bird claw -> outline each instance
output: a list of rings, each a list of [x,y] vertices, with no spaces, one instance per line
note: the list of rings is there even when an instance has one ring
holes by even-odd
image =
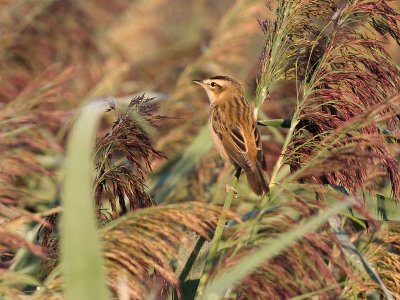
[[[234,196],[235,199],[240,198],[240,196],[238,194],[237,190],[228,184],[226,184],[225,189],[227,193],[232,192],[233,192]]]

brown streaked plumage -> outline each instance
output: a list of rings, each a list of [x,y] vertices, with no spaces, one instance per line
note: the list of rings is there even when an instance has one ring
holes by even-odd
[[[261,195],[268,192],[269,188],[265,180],[263,173],[266,169],[266,162],[264,157],[260,135],[256,125],[256,120],[254,116],[252,108],[244,96],[242,87],[238,82],[231,78],[226,76],[216,76],[209,79],[201,80],[195,80],[194,82],[201,85],[206,91],[211,103],[210,107],[209,124],[212,137],[215,145],[219,153],[225,161],[231,162],[237,168],[242,168],[246,173],[250,187],[256,194]]]

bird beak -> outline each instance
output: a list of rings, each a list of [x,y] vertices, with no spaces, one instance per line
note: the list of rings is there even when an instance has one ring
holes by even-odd
[[[193,80],[194,83],[198,84],[203,86],[204,85],[202,80]]]

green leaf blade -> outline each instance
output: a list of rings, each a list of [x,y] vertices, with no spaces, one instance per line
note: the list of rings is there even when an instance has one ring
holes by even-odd
[[[283,234],[269,243],[261,247],[256,251],[242,258],[238,264],[226,271],[222,277],[218,277],[206,286],[203,295],[201,299],[220,299],[228,289],[234,287],[238,282],[257,268],[261,264],[279,254],[287,247],[291,245],[306,234],[317,229],[320,224],[326,221],[332,216],[340,212],[352,204],[349,202],[339,202],[303,224],[287,233]]]
[[[70,134],[68,143],[65,170],[66,174],[63,195],[63,210],[61,232],[62,236],[61,249],[62,266],[65,280],[65,291],[66,299],[77,300],[82,299],[109,299],[103,267],[103,261],[101,253],[100,241],[97,232],[92,196],[92,172],[93,168],[92,157],[95,141],[95,132],[101,115],[107,107],[99,102],[95,102],[82,109]]]

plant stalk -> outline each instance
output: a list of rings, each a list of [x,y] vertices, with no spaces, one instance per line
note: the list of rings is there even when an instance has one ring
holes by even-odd
[[[274,185],[277,176],[281,167],[282,168],[284,155],[287,150],[289,144],[291,140],[298,122],[298,121],[293,119],[288,133],[287,135],[279,157],[274,167],[271,177],[270,181],[270,185]]]
[[[290,127],[289,131],[285,139],[284,145],[283,145],[281,153],[274,167],[273,172],[271,176],[270,183],[271,188],[274,184],[279,171],[283,163],[283,159],[284,155],[287,150],[288,146],[298,122],[296,121],[292,121]],[[258,225],[261,220],[262,216],[262,212],[266,207],[271,197],[271,192],[269,191],[262,196],[260,203],[258,208],[259,210],[255,219],[253,220],[254,224],[250,232],[249,237],[249,243],[251,244],[258,230]]]
[[[230,183],[230,186],[233,188],[227,194],[224,202],[223,209],[224,209],[222,213],[216,228],[209,252],[205,265],[202,277],[201,277],[197,291],[195,299],[199,299],[202,294],[207,280],[209,276],[209,272],[213,265],[214,259],[218,250],[220,242],[225,225],[226,221],[225,210],[228,210],[231,206],[232,201],[234,196],[234,190],[237,186],[241,172],[241,168],[238,168],[235,174]]]

